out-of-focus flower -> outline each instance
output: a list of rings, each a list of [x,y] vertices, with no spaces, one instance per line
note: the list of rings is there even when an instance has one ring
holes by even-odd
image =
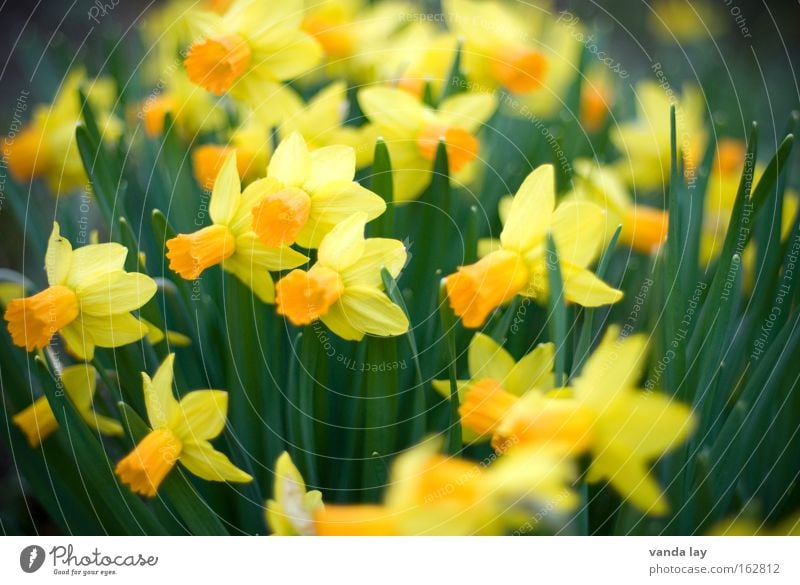
[[[167,241],[169,267],[185,279],[196,280],[205,269],[220,263],[223,269],[231,273],[252,289],[262,302],[272,303],[274,299],[274,284],[269,271],[277,271],[297,267],[309,260],[306,256],[286,246],[270,247],[262,243],[252,229],[252,210],[261,198],[262,190],[253,183],[242,192],[237,170],[236,153],[231,153],[225,162],[216,179],[209,203],[209,213],[213,224],[191,234],[181,234]]]
[[[581,86],[580,107],[579,115],[582,127],[589,133],[595,133],[605,127],[614,102],[615,88],[605,68],[595,66],[590,69]]]
[[[606,479],[624,497],[639,509],[656,516],[667,514],[669,508],[658,484],[649,473],[651,462],[684,442],[694,429],[694,419],[690,408],[658,393],[641,391],[635,387],[642,375],[647,338],[642,334],[620,339],[618,326],[609,327],[601,344],[587,361],[579,376],[572,381],[571,391],[565,390],[551,398],[536,392],[529,392],[513,404],[495,428],[495,445],[537,446],[576,454],[588,449],[592,456],[587,478],[590,483]]]
[[[122,131],[122,123],[110,113],[117,99],[113,81],[108,78],[99,78],[89,82],[83,69],[75,69],[66,76],[50,106],[39,105],[35,108],[30,122],[14,135],[5,137],[3,152],[8,160],[8,167],[12,177],[21,182],[43,177],[54,194],[61,194],[84,186],[87,180],[75,138],[75,128],[82,120],[82,111],[78,90],[83,89],[94,115],[103,141],[110,143],[118,139]]]
[[[191,83],[185,73],[180,70],[172,73],[162,92],[153,93],[140,104],[136,116],[142,120],[144,131],[149,137],[156,137],[163,132],[164,117],[169,112],[176,127],[184,138],[189,140],[198,134],[222,129],[227,121],[225,110],[219,105],[219,100],[203,89]]]
[[[267,522],[274,535],[287,536],[309,536],[314,535],[314,528],[313,517],[316,512],[324,508],[321,491],[315,490],[307,491],[304,479],[298,470],[287,452],[283,452],[277,460],[275,468],[274,497],[266,503],[266,516]]]
[[[269,128],[252,117],[231,132],[229,141],[225,144],[208,143],[196,147],[192,152],[192,165],[195,178],[202,188],[207,191],[211,190],[224,163],[232,153],[236,152],[237,170],[242,181],[249,181],[261,176],[266,168],[272,151]]]
[[[313,38],[300,29],[303,16],[303,0],[287,0],[280,2],[264,2],[260,0],[234,0],[222,15],[208,10],[198,16],[198,25],[202,38],[192,44],[184,62],[189,78],[217,95],[228,93],[236,99],[254,106],[266,100],[272,104],[278,120],[287,109],[288,90],[281,82],[297,77],[311,70],[321,59],[321,47]]]
[[[101,433],[110,436],[119,436],[123,434],[123,429],[119,422],[111,418],[98,414],[92,407],[93,400],[96,390],[96,372],[94,368],[86,363],[64,368],[60,374],[61,382],[66,393],[70,398],[78,413],[86,423]],[[58,429],[58,423],[46,397],[43,396],[34,401],[32,405],[12,417],[13,422],[25,435],[30,446],[34,448]]]
[[[587,267],[597,256],[604,237],[605,213],[599,206],[584,201],[570,201],[555,207],[555,181],[553,165],[541,165],[527,177],[512,200],[498,246],[474,264],[460,267],[457,272],[447,277],[446,287],[451,307],[466,327],[476,328],[482,325],[493,310],[514,298],[517,294],[540,301],[547,299],[549,292],[546,256],[546,234],[551,232],[556,244],[566,300],[585,306],[597,306],[614,303],[622,299],[622,292],[612,288],[596,277]]]
[[[71,354],[83,359],[92,360],[95,347],[117,347],[140,340],[147,332],[146,326],[131,314],[150,300],[156,292],[156,283],[146,274],[125,272],[124,265],[128,250],[124,246],[114,243],[88,245],[74,250],[68,240],[60,235],[58,223],[54,223],[45,258],[45,264],[49,286],[37,294],[10,301],[4,314],[14,343],[30,351],[46,347],[55,333],[59,333]]]
[[[636,84],[637,119],[612,128],[610,138],[622,157],[617,164],[619,174],[633,189],[662,190],[669,182],[671,158],[670,154],[671,142],[670,107],[674,104],[676,108],[676,133],[678,148],[682,151],[686,175],[694,175],[700,163],[707,140],[707,132],[704,126],[705,105],[703,96],[699,89],[686,85],[680,98],[670,89],[664,89],[654,81],[644,81]]]
[[[115,470],[121,481],[130,487],[133,492],[153,498],[164,479],[178,461],[189,471],[200,478],[210,481],[251,482],[252,477],[232,464],[226,455],[215,449],[210,442],[222,432],[226,421],[228,402],[228,392],[217,390],[198,390],[187,393],[178,401],[173,394],[173,378],[174,354],[170,354],[161,365],[152,379],[146,373],[142,373],[144,396],[148,420],[152,430],[139,442],[131,453],[117,463]]]
[[[305,248],[317,248],[324,237],[335,225],[357,212],[365,212],[369,221],[384,213],[386,206],[384,199],[355,182],[356,158],[353,148],[342,145],[324,147],[310,152],[304,138],[295,131],[279,145],[270,161],[266,178],[253,182],[249,188],[260,193],[260,201],[252,210],[252,228],[264,244],[270,246],[290,245],[296,242]]]
[[[554,387],[553,365],[554,361],[554,345],[550,343],[541,344],[517,362],[507,351],[490,337],[481,333],[476,333],[471,340],[468,351],[469,380],[457,380],[464,442],[491,439],[497,425],[518,397],[532,390],[547,391]],[[442,395],[449,398],[451,389],[449,380],[433,380],[433,387]]]
[[[736,517],[726,519],[714,525],[708,533],[709,536],[800,536],[800,512],[795,512],[789,515],[776,525],[772,526],[767,526],[765,522],[759,521],[749,516],[747,511]]]
[[[405,201],[417,198],[431,180],[433,164],[439,142],[445,142],[450,170],[460,183],[469,180],[475,169],[474,161],[479,156],[480,142],[476,135],[496,110],[497,100],[493,94],[461,94],[444,100],[437,109],[429,107],[407,92],[400,89],[376,86],[363,89],[359,92],[358,99],[362,109],[379,134],[386,140],[392,163],[395,200]]]
[[[391,301],[383,289],[381,269],[385,267],[393,277],[397,277],[406,262],[406,251],[401,241],[383,238],[363,238],[368,215],[359,212],[342,221],[323,238],[318,251],[318,261],[308,270],[293,270],[276,284],[276,300],[278,313],[284,315],[295,325],[307,325],[319,319],[341,338],[349,340],[360,340],[366,334],[381,336],[395,336],[406,332],[410,324],[402,309]]]
[[[327,505],[315,514],[316,534],[324,535],[498,535],[518,526],[521,509],[530,517],[545,509],[554,517],[562,516],[576,505],[577,497],[568,487],[574,476],[574,468],[569,460],[547,452],[522,449],[513,451],[487,468],[477,463],[439,454],[437,441],[427,441],[398,457],[393,464],[386,494],[382,505]]]
[[[648,26],[651,32],[663,41],[682,43],[716,39],[726,30],[723,25],[725,19],[717,5],[705,0],[694,0],[690,3],[686,0],[653,0],[648,17]]]

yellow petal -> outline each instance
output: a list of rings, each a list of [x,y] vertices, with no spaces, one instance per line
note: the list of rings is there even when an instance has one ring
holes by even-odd
[[[489,378],[503,385],[515,364],[513,357],[502,347],[490,337],[482,333],[476,333],[469,344],[468,353],[468,362],[470,377],[474,380]]]
[[[367,220],[367,213],[359,212],[352,215],[338,224],[323,238],[318,251],[318,260],[319,264],[337,271],[341,271],[357,262],[363,256],[365,249],[364,231]]]
[[[79,413],[86,423],[95,428],[101,433],[108,436],[122,436],[124,433],[124,428],[120,422],[112,418],[98,414],[93,410],[92,409],[82,412]]]
[[[409,322],[401,308],[396,305],[382,292],[374,288],[359,286],[355,286],[346,289],[337,304],[341,306],[342,312],[344,317],[354,330],[378,336],[395,336],[403,334],[408,330]],[[323,317],[323,323],[329,321]]]
[[[624,297],[622,291],[612,288],[594,275],[590,270],[562,261],[560,265],[564,282],[564,293],[567,300],[586,307],[594,307],[616,303]]]
[[[544,343],[538,345],[535,349],[526,355],[516,363],[507,377],[505,385],[506,390],[513,394],[520,396],[533,389],[548,390],[554,386],[554,378],[553,374],[555,347],[553,343]]]
[[[173,380],[174,354],[169,354],[160,366],[152,379],[145,373],[142,373],[143,387],[146,411],[151,427],[155,429],[165,427],[178,408],[178,403],[173,394]]]
[[[618,326],[610,326],[600,344],[588,359],[575,383],[576,394],[584,401],[589,401],[599,409],[603,407],[618,394],[635,387],[642,376],[647,345],[647,337],[641,334],[620,338]]]
[[[72,257],[72,247],[70,243],[66,238],[61,236],[58,223],[54,222],[45,257],[45,263],[48,282],[51,286],[54,285],[63,284],[70,269]]]
[[[59,332],[66,345],[66,348],[70,354],[79,359],[87,361],[93,359],[95,348],[95,344],[90,332],[85,330],[79,318],[60,330]]]
[[[181,399],[176,410],[172,413],[168,425],[183,442],[193,442],[213,439],[221,433],[225,426],[228,404],[228,392],[216,390],[198,390],[187,393]]]
[[[216,177],[209,204],[209,214],[215,224],[227,225],[231,223],[238,209],[241,198],[241,185],[237,167],[236,152],[234,149],[226,159]]]
[[[251,289],[254,293],[263,303],[270,304],[274,303],[275,297],[275,290],[273,278],[269,272],[243,257],[239,256],[234,256],[226,261],[224,266],[225,270],[233,274],[243,283]]]
[[[268,169],[268,176],[277,179],[287,186],[302,188],[309,175],[310,169],[310,157],[305,141],[299,133],[295,132],[280,143],[270,161]]]
[[[407,256],[404,244],[398,240],[382,238],[367,238],[364,252],[357,262],[341,271],[341,276],[345,286],[360,285],[382,288],[381,269],[385,267],[393,278],[397,278],[406,262]]]
[[[100,347],[117,347],[140,340],[147,334],[147,328],[135,317],[129,313],[122,313],[108,316],[82,315],[77,318],[74,323],[78,329],[82,328],[87,337],[91,337],[94,344]]]
[[[547,164],[539,167],[529,174],[519,189],[512,202],[507,221],[500,236],[501,241],[504,247],[519,252],[525,252],[543,239],[550,224],[552,214],[555,204],[555,185],[554,170],[552,165]]]
[[[252,481],[252,477],[235,466],[226,455],[214,449],[212,445],[206,441],[194,442],[184,443],[180,457],[180,461],[192,474],[209,481],[222,481],[246,483]]]
[[[90,408],[96,389],[96,372],[94,368],[86,363],[64,368],[61,373],[60,377],[66,392],[70,397],[78,410],[86,410]]]
[[[357,329],[352,325],[347,316],[344,309],[340,303],[334,303],[320,319],[330,330],[342,339],[358,341],[364,337],[364,331]]]
[[[435,380],[437,379],[431,381],[433,387],[436,392],[446,399],[450,399],[451,393],[450,380]],[[471,380],[456,380],[457,391],[460,403],[463,403],[466,395],[470,388]]]
[[[302,187],[311,195],[318,189],[323,187],[329,183],[337,181],[353,181],[356,168],[355,150],[348,146],[336,145],[317,149],[310,153],[310,166],[309,175]]]
[[[553,214],[550,228],[555,242],[559,259],[566,261],[581,267],[587,266],[596,259],[605,236],[606,214],[604,210],[595,204],[587,202],[572,200],[558,206]]]
[[[362,110],[369,120],[383,129],[388,130],[399,135],[413,133],[423,122],[426,115],[425,108],[419,101],[406,91],[394,88],[373,86],[361,89],[358,94],[358,101]]]
[[[382,214],[386,207],[385,201],[379,196],[354,182],[339,182],[328,183],[314,193],[309,219],[306,224],[297,235],[297,243],[306,248],[315,248],[319,246],[324,236],[337,224],[343,221],[355,213],[365,212],[369,221]]]
[[[124,264],[127,253],[127,248],[118,243],[107,243],[103,244],[92,244],[73,250],[72,260],[69,272],[64,283],[71,288],[76,289],[85,283],[111,272],[124,269]]]
[[[248,232],[236,238],[236,253],[222,264],[226,269],[231,260],[236,260],[246,266],[250,266],[255,270],[263,269],[269,271],[279,271],[294,268],[308,262],[308,257],[287,246],[279,247],[266,247],[254,232]]]
[[[126,313],[138,309],[148,302],[155,294],[157,287],[155,281],[148,276],[138,273],[129,273],[120,270],[107,273],[91,281],[85,282],[75,290],[79,298],[82,314],[101,316],[112,314]]]
[[[438,107],[437,117],[444,124],[461,128],[473,133],[477,132],[489,119],[497,108],[497,99],[495,94],[485,93],[463,93],[447,99]]]

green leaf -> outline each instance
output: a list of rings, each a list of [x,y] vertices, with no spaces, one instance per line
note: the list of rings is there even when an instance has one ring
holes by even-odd
[[[556,387],[563,386],[565,379],[566,367],[567,331],[567,318],[562,276],[556,246],[551,233],[547,233],[547,248],[546,246],[549,291],[548,298],[548,304],[550,341],[554,343],[555,347],[554,373]]]
[[[457,385],[457,369],[456,365],[457,359],[455,333],[455,316],[452,311],[447,300],[447,294],[445,285],[443,280],[439,289],[439,312],[447,350],[447,363],[448,377],[450,384],[450,398],[448,402],[449,418],[445,448],[447,453],[456,454],[460,452],[462,445],[462,434],[459,411],[459,401]]]
[[[372,191],[381,196],[386,203],[386,210],[382,216],[371,225],[376,237],[392,237],[394,230],[394,197],[391,161],[388,149],[384,140],[380,137],[375,144],[374,160],[371,179],[372,183]]]

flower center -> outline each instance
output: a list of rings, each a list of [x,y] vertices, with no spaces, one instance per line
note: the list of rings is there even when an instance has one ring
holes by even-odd
[[[498,427],[492,445],[500,452],[513,445],[540,446],[554,449],[572,454],[583,452],[591,443],[591,433],[594,423],[594,417],[591,411],[573,399],[548,398],[536,394],[530,398],[526,397],[516,403]]]
[[[168,473],[173,468],[181,453],[182,443],[171,430],[165,428],[152,431],[143,439],[129,455],[118,462],[115,471],[121,481],[129,486],[136,493],[149,497],[155,496],[158,488]]]
[[[215,182],[216,178],[224,163],[228,155],[236,149],[232,147],[210,144],[206,144],[195,148],[192,152],[193,173],[197,181],[204,190],[211,191]],[[241,166],[237,153],[237,169]]]
[[[299,326],[309,324],[327,313],[329,309],[342,295],[344,288],[341,278],[337,272],[331,269],[316,265],[308,271],[300,270],[294,270],[278,282],[276,286],[276,296],[277,312],[285,316],[294,324]]]
[[[79,302],[75,293],[68,287],[61,285],[54,285],[30,297],[12,300],[8,305],[5,316],[13,341],[17,346],[24,347],[29,351],[46,346],[54,334],[66,326],[79,316]]]
[[[598,87],[585,84],[584,86],[585,90],[581,93],[580,114],[580,118],[586,129],[590,132],[595,132],[601,129],[608,116],[610,106],[607,100],[605,93]]]
[[[228,90],[238,78],[242,76],[249,66],[251,59],[251,50],[247,42],[240,35],[233,34],[204,40],[193,44],[184,62],[190,80],[218,96]]]
[[[174,100],[167,96],[159,95],[146,100],[141,110],[142,119],[144,123],[144,129],[146,134],[151,137],[155,137],[161,134],[163,130],[164,116],[169,112],[175,109]]]
[[[732,139],[724,139],[719,141],[716,159],[716,164],[719,171],[722,175],[740,174],[744,162],[746,151],[744,143],[738,140]]]
[[[48,157],[45,143],[40,132],[34,128],[27,126],[13,139],[7,137],[4,141],[8,159],[8,167],[11,174],[16,180],[21,182],[28,181],[42,173],[46,167]]]
[[[185,279],[192,280],[197,279],[205,269],[222,262],[231,256],[235,250],[235,239],[226,226],[220,225],[211,225],[191,234],[180,234],[166,242],[168,250],[166,255],[170,262],[170,268]]]
[[[293,244],[300,230],[307,224],[311,207],[311,199],[305,191],[297,188],[287,188],[267,196],[253,209],[253,229],[265,246],[276,247]]]
[[[635,250],[648,254],[660,246],[667,237],[667,233],[669,216],[667,211],[645,206],[631,206],[626,212],[622,222],[622,229],[620,233],[620,241]]]
[[[464,402],[460,405],[459,410],[462,424],[482,436],[494,433],[497,427],[517,400],[516,396],[504,390],[500,383],[493,379],[486,378],[477,381],[471,385]]]
[[[351,28],[345,25],[344,19],[312,15],[305,20],[302,28],[319,42],[327,56],[337,58],[347,57],[353,53],[355,46],[355,40],[351,31]]]
[[[14,416],[12,420],[20,429],[25,435],[29,444],[33,448],[38,447],[44,439],[45,439],[58,429],[58,424],[46,397],[40,397],[33,404]]]
[[[452,172],[458,172],[468,163],[476,158],[479,148],[479,141],[471,133],[461,128],[450,127],[440,124],[429,124],[423,128],[417,137],[417,146],[420,153],[427,160],[434,161],[439,142],[443,139],[447,151],[449,167]]]
[[[419,473],[416,497],[420,505],[432,505],[448,503],[458,503],[460,507],[468,508],[480,499],[481,493],[481,472],[476,470],[475,465],[465,460],[460,460],[439,455],[435,455],[429,458],[423,465]]]
[[[512,92],[517,93],[527,93],[540,88],[547,68],[547,61],[542,54],[530,49],[513,47],[501,52],[497,59],[492,62],[490,68],[491,75],[502,85]]]
[[[446,279],[446,287],[451,306],[466,327],[474,328],[481,326],[491,311],[508,301],[525,288],[529,280],[529,271],[520,255],[507,250],[499,250],[489,254],[474,264],[460,267],[457,272]]]

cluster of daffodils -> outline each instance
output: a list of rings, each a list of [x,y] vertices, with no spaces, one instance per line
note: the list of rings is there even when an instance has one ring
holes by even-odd
[[[140,73],[151,94],[120,97],[113,79],[75,69],[65,77],[50,105],[38,105],[16,135],[5,139],[3,157],[13,179],[33,192],[41,179],[58,209],[48,219],[44,270],[8,287],[0,273],[0,298],[10,342],[45,364],[79,416],[113,457],[113,476],[128,497],[159,498],[186,472],[204,497],[208,481],[250,485],[263,501],[265,528],[277,535],[429,535],[569,532],[590,505],[586,483],[641,515],[664,518],[675,508],[658,461],[686,446],[699,422],[691,406],[645,382],[649,335],[605,323],[618,320],[613,307],[624,299],[622,278],[600,268],[618,244],[629,259],[657,257],[665,246],[670,218],[665,202],[675,156],[689,181],[707,154],[713,159],[698,240],[701,263],[711,267],[721,254],[745,163],[746,148],[738,138],[722,138],[713,153],[701,91],[692,85],[667,95],[655,80],[633,84],[636,108],[611,129],[617,94],[606,73],[585,64],[582,26],[545,1],[443,0],[435,19],[415,1],[317,0],[171,0],[147,12],[141,33],[148,51]],[[254,323],[281,331],[235,344],[254,346],[278,362],[306,356],[312,335],[327,344],[309,363],[275,372],[241,372],[235,359],[205,371],[202,352],[221,353],[217,306],[234,306],[222,288],[208,285],[216,274],[251,294]],[[354,466],[379,456],[386,484],[352,498],[321,482],[312,462],[323,440],[366,429],[348,399],[366,396],[388,436],[383,453],[361,437],[351,438]],[[564,121],[563,106],[571,100],[588,139],[602,135],[609,152],[595,158],[577,148],[568,161],[513,143],[513,127]],[[552,306],[592,327],[593,308],[603,308],[605,332],[586,342],[586,360],[558,344],[549,328],[521,327],[525,339],[509,340],[508,326],[518,305],[547,321]],[[416,378],[396,376],[397,394],[422,392],[413,412],[374,390],[389,385],[388,377],[338,379],[332,367],[350,359],[397,359],[398,347],[412,355]],[[34,389],[10,419],[30,448],[44,448],[59,429],[59,411]],[[292,442],[271,428],[255,441],[270,456],[248,464],[221,435],[245,431],[231,400],[250,402],[259,418],[290,427]],[[105,163],[127,150],[132,161],[158,151],[156,166],[180,157],[189,172],[167,169],[169,194],[148,185],[134,202],[124,196],[137,173]],[[87,245],[60,204],[78,190],[86,199],[119,196],[109,217],[81,217],[94,231]],[[431,237],[423,208],[436,205],[463,233],[464,261],[447,261],[459,243]],[[198,329],[191,338],[166,328],[182,290],[203,288],[203,298],[177,320]],[[779,241],[789,238],[800,197],[790,192],[775,223]],[[418,416],[425,420],[412,440],[395,440],[393,429]],[[262,378],[274,383],[269,401],[254,386],[238,397],[232,379],[257,386]],[[757,252],[752,243],[742,251],[745,279],[752,279]],[[132,224],[149,213],[164,219],[162,233]],[[297,432],[295,411],[309,405],[312,429]],[[133,365],[122,378],[109,366],[121,355]],[[187,391],[201,369],[207,386],[231,388]],[[135,408],[148,427],[143,431],[123,414]],[[110,190],[97,169],[119,171]],[[93,163],[82,130],[98,139]],[[683,139],[679,154],[672,152],[671,130]],[[229,339],[243,323],[230,322]]]

